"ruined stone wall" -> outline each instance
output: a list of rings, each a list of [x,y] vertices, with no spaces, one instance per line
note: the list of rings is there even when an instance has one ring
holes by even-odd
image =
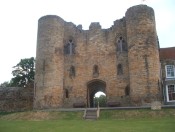
[[[127,38],[128,44],[128,53],[129,67],[130,83],[131,91],[131,95],[133,102],[137,102],[140,101],[143,103],[150,103],[154,98],[157,95],[159,87],[158,88],[158,83],[160,79],[160,72],[159,59],[158,46],[155,22],[154,12],[152,8],[145,5],[138,5],[140,6],[135,6],[128,9],[126,13]]]
[[[70,22],[67,22],[57,16],[45,16],[39,19],[38,30],[37,55],[36,56],[36,66],[35,87],[34,91],[35,99],[34,108],[48,108],[73,107],[73,103],[79,103],[84,102],[87,106],[88,94],[88,83],[94,80],[104,81],[106,87],[104,91],[106,94],[108,102],[122,102],[122,105],[130,105],[130,94],[132,99],[140,97],[144,98],[143,102],[150,103],[149,97],[158,93],[159,69],[159,59],[157,37],[155,26],[155,21],[153,9],[144,5],[140,5],[138,6],[132,7],[126,12],[126,16],[121,19],[115,21],[113,26],[108,29],[102,29],[100,24],[97,22],[93,23],[89,26],[89,30],[83,30],[81,25],[77,26]],[[74,50],[67,54],[66,53],[71,51],[64,50],[68,43],[72,44],[68,46],[74,46]],[[94,67],[98,67],[98,74],[94,74]],[[121,74],[118,72],[119,66],[122,70]],[[120,47],[121,44],[126,46]],[[126,88],[128,88],[128,92],[126,92]],[[139,99],[140,103],[141,99]]]
[[[64,107],[72,107],[73,103],[82,102],[82,101],[86,103],[87,97],[87,84],[91,81],[97,79],[106,82],[106,88],[104,92],[106,93],[108,101],[112,101],[121,100],[121,96],[125,96],[125,89],[128,84],[129,86],[128,69],[128,60],[127,51],[122,51],[124,52],[117,51],[117,41],[121,36],[126,40],[126,33],[125,18],[115,21],[113,26],[109,29],[101,29],[100,23],[91,23],[89,30],[82,30],[78,28],[72,23],[67,23],[65,27],[65,31],[64,44],[66,44],[66,40],[73,39],[74,43],[76,44],[75,49],[75,54],[71,55],[64,55],[64,88],[69,91],[69,98],[64,98]],[[117,65],[122,63],[123,67],[123,75],[117,75]],[[93,68],[95,65],[98,66],[99,72],[98,76],[93,76]],[[75,67],[75,77],[70,77],[69,72],[70,74],[70,69],[71,65]]]
[[[5,112],[17,111],[32,110],[33,108],[33,88],[29,88],[13,87],[6,87],[4,88],[0,88],[0,111],[7,111]]]

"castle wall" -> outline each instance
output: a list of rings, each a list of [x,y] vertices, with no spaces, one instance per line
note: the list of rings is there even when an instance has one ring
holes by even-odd
[[[112,101],[119,100],[125,95],[125,87],[129,84],[128,71],[128,67],[127,52],[116,52],[117,39],[122,36],[126,39],[126,33],[125,22],[124,20],[115,22],[114,26],[110,29],[101,29],[100,23],[92,23],[87,31],[77,29],[76,26],[71,23],[65,24],[65,43],[66,45],[66,40],[73,39],[74,43],[76,44],[75,49],[75,54],[71,55],[64,55],[64,88],[69,91],[69,98],[64,98],[64,107],[72,107],[73,103],[82,102],[87,102],[87,83],[93,80],[97,79],[106,82],[106,87],[105,92],[107,96],[108,101]],[[117,66],[120,62],[123,66],[123,75],[117,75]],[[97,65],[99,69],[99,76],[93,76],[93,66]],[[76,74],[74,78],[69,76],[71,66],[75,67]]]
[[[71,107],[76,103],[80,103],[82,102],[88,105],[89,96],[88,83],[96,80],[104,82],[106,87],[104,91],[107,97],[107,102],[121,102],[122,106],[130,105],[130,97],[132,98],[132,102],[137,102],[150,103],[150,99],[158,93],[159,72],[159,59],[157,37],[155,26],[155,21],[153,9],[144,5],[129,8],[124,18],[115,21],[113,26],[108,29],[101,29],[99,22],[91,23],[89,30],[82,30],[81,26],[75,26],[72,22],[67,22],[56,16],[47,16],[43,17],[39,20],[36,62],[35,90],[35,99],[34,108],[48,108]]]
[[[154,13],[153,9],[145,5],[138,5],[140,6],[135,6],[128,9],[126,13],[127,36],[128,46],[128,54],[129,70],[130,80],[131,94],[132,100],[136,102],[141,101],[145,103],[149,103],[152,101],[151,100],[155,99],[157,94],[158,94],[159,85],[158,83],[160,79],[159,55],[158,50],[157,33],[156,35],[155,20]]]
[[[0,86],[0,110],[1,112],[4,111],[8,112],[17,111],[32,110],[33,108],[33,87],[29,88],[30,87],[25,88],[17,87],[7,87],[1,88]]]
[[[62,48],[63,46],[64,26],[64,21],[60,18],[57,16],[45,16],[41,18],[40,17],[38,24],[38,33],[37,44],[36,65],[35,86],[35,93],[34,108],[44,108],[57,107],[61,107],[62,105],[63,91],[63,72],[64,60]]]

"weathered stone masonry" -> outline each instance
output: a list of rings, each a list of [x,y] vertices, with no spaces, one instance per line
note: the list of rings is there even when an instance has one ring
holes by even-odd
[[[0,87],[0,111],[3,112],[1,111],[6,111],[10,112],[13,111],[17,111],[32,110],[33,108],[33,87],[31,86],[29,87],[22,88],[20,87],[8,87],[10,88],[6,87],[4,88]]]
[[[39,19],[38,24],[38,37],[37,42],[36,65],[35,87],[34,92],[34,108],[39,109],[50,108],[73,107],[74,104],[79,103],[83,103],[88,107],[92,106],[92,99],[95,93],[99,91],[105,92],[107,97],[107,102],[120,102],[122,106],[125,106],[139,104],[144,105],[149,103],[154,100],[159,93],[159,83],[160,75],[159,58],[157,36],[155,22],[154,12],[152,8],[145,5],[138,5],[128,9],[124,18],[115,21],[113,26],[108,29],[101,29],[100,23],[91,23],[89,30],[83,30],[81,25],[77,26],[70,22],[66,22],[60,17],[51,15],[45,16]]]

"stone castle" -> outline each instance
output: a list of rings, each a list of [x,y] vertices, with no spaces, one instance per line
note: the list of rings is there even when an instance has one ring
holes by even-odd
[[[38,35],[37,42],[36,65],[35,85],[34,92],[34,108],[38,109],[51,108],[89,107],[93,107],[93,96],[99,91],[105,92],[107,99],[107,103],[109,106],[120,104],[120,106],[147,105],[153,101],[158,100],[161,94],[161,90],[159,50],[159,46],[156,28],[154,10],[146,5],[138,5],[132,7],[127,10],[125,16],[121,19],[114,21],[114,24],[108,29],[102,29],[98,22],[93,23],[89,26],[89,30],[83,30],[81,25],[77,26],[70,22],[66,22],[60,17],[52,15],[41,17],[38,22]]]

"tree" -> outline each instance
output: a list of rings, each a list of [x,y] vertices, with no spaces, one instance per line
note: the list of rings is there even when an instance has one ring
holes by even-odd
[[[11,79],[10,84],[12,86],[16,86],[25,87],[29,84],[32,83],[34,83],[35,67],[35,61],[34,57],[30,57],[32,58],[21,59],[21,60],[17,65],[13,67],[15,69],[12,72],[12,73],[14,77]]]
[[[99,106],[102,107],[106,107],[106,96],[104,95],[100,95],[99,97],[95,97],[94,100],[95,106],[96,108],[99,101]]]
[[[0,87],[4,87],[2,88],[6,87],[10,87],[11,86],[10,82],[6,81],[2,83],[1,82]]]

